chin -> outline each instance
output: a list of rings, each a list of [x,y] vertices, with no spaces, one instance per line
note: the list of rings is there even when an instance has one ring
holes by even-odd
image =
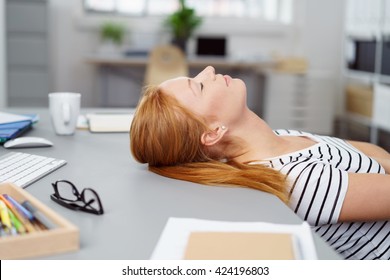
[[[246,96],[247,89],[246,85],[244,81],[240,79],[233,79],[234,81],[233,86],[234,84],[234,89],[238,92],[243,92]]]
[[[238,82],[236,83],[241,85],[240,86],[244,87],[245,91],[246,89],[246,85],[244,81],[240,79],[236,78],[232,80],[236,81],[234,82]]]

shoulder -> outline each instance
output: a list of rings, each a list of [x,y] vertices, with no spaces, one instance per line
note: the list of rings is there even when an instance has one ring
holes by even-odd
[[[349,180],[349,184],[340,216],[340,221],[361,221],[384,220],[390,220],[390,176],[383,174],[360,174],[348,173]]]
[[[303,163],[296,170],[291,172],[288,178],[290,186],[290,201],[289,205],[298,216],[315,226],[323,224],[336,223],[338,219],[348,187],[348,173],[331,165],[318,160],[310,159]]]
[[[355,147],[355,148],[369,156],[376,158],[379,158],[390,159],[390,154],[384,149],[374,144],[365,142],[357,141],[350,141],[349,139],[348,143]]]

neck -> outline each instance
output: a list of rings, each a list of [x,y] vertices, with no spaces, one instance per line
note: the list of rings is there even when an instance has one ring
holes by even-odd
[[[277,136],[264,120],[263,120],[254,113],[248,110],[243,116],[240,121],[240,123],[232,127],[231,132],[232,139],[239,139],[239,144],[237,149],[233,149],[230,159],[241,163],[259,160],[266,158],[272,157],[277,154],[284,147],[286,140]]]

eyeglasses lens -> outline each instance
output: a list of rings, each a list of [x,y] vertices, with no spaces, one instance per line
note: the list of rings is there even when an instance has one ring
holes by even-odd
[[[88,205],[88,207],[96,209],[100,209],[100,206],[98,202],[98,199],[95,193],[89,189],[85,189],[83,193],[84,201],[84,203]]]
[[[61,198],[68,201],[77,201],[78,199],[77,193],[72,185],[66,182],[62,182],[60,181],[58,182],[57,183],[57,189],[60,196],[60,198]]]

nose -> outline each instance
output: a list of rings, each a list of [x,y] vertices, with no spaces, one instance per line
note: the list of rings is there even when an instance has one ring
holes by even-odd
[[[211,66],[208,66],[200,72],[195,78],[196,79],[204,80],[205,79],[214,79],[215,75],[215,68]]]
[[[206,75],[214,76],[215,74],[215,68],[212,66],[208,66],[201,72],[205,72]]]

